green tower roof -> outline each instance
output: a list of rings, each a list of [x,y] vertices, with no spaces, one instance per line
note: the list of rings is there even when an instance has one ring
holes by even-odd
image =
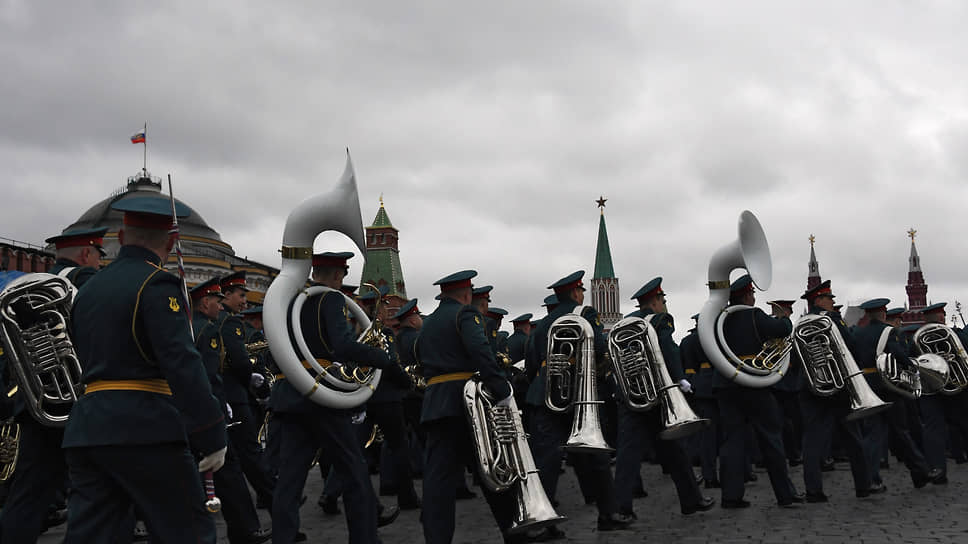
[[[380,207],[377,214],[371,227],[387,227],[394,228],[389,219],[388,215],[385,210],[381,197],[380,203]]]
[[[603,210],[600,219],[594,271],[593,279],[610,278],[615,278],[604,216]]]

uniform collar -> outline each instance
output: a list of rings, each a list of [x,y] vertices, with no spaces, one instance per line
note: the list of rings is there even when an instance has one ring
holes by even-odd
[[[60,257],[56,259],[55,264],[71,267],[81,267],[81,264],[74,261],[68,258],[64,257]]]
[[[157,266],[161,267],[161,259],[154,251],[140,246],[130,245],[123,245],[120,250],[118,256],[119,259],[126,258],[132,258],[143,259]]]

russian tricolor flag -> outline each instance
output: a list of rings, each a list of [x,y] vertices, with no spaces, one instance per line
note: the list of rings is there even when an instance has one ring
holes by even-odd
[[[146,130],[142,129],[144,130],[139,131],[133,135],[132,135],[130,139],[132,144],[142,143],[146,143]]]

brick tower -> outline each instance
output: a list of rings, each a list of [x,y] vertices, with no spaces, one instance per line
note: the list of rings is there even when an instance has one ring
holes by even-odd
[[[387,306],[391,316],[408,300],[399,255],[398,242],[399,232],[391,223],[388,216],[381,196],[379,209],[372,225],[365,228],[366,248],[366,259],[359,284],[370,283],[379,287],[388,286],[389,290],[388,294]],[[362,294],[367,290],[361,288],[358,292]]]
[[[908,281],[905,289],[908,296],[907,310],[902,316],[902,321],[905,325],[910,324],[923,324],[924,320],[923,315],[918,312],[928,305],[926,295],[928,287],[924,280],[915,243],[915,239],[917,232],[912,226],[907,233],[911,240],[911,247],[909,259],[909,264]]]
[[[819,265],[816,257],[814,247],[815,241],[815,237],[812,233],[808,238],[810,243],[810,258],[808,264],[808,275],[806,289],[808,291],[821,284],[821,277],[819,271]]]

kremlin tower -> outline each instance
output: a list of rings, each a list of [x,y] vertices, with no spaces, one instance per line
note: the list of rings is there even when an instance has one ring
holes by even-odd
[[[600,197],[597,202],[601,212],[599,226],[594,272],[591,282],[591,296],[590,305],[598,311],[600,320],[607,333],[622,317],[619,304],[619,283],[614,273],[604,216],[604,210],[606,199]]]

